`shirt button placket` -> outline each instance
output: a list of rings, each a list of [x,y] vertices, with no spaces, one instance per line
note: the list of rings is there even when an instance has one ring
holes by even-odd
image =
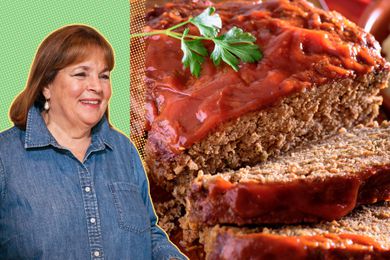
[[[93,254],[95,257],[99,257],[100,256],[100,252],[97,250],[93,252]]]
[[[92,258],[95,259],[104,259],[102,247],[101,227],[100,226],[98,212],[98,206],[96,194],[92,188],[93,186],[92,181],[93,177],[88,170],[84,164],[79,169],[79,176],[81,184],[81,187],[83,187],[83,199],[88,225],[87,223],[89,241],[91,250]]]

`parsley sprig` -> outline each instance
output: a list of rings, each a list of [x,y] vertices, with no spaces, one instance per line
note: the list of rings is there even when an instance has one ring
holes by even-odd
[[[222,61],[228,64],[237,72],[239,61],[251,63],[258,61],[262,58],[262,54],[259,48],[255,43],[256,39],[253,35],[237,27],[233,27],[224,34],[218,35],[222,26],[222,21],[219,15],[215,11],[215,7],[209,7],[196,17],[191,17],[187,20],[171,27],[165,30],[156,30],[144,33],[130,35],[130,37],[141,37],[162,34],[181,40],[181,49],[183,52],[182,62],[187,69],[189,67],[191,72],[194,76],[199,77],[202,63],[204,62],[204,58],[209,55],[207,50],[203,44],[204,39],[214,42],[214,48],[210,56],[214,64],[218,66]],[[182,33],[176,32],[174,30],[191,23],[198,28],[201,36],[190,35],[188,26]]]

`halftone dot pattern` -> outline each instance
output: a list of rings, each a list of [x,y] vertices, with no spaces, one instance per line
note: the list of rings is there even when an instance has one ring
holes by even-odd
[[[130,39],[130,138],[136,146],[141,156],[144,157],[144,146],[146,141],[144,133],[145,121],[145,98],[146,88],[144,79],[145,77],[145,42],[143,37],[138,37]],[[139,0],[130,0],[130,30],[131,34],[143,32],[145,25],[145,1]]]
[[[0,39],[0,68],[2,72],[0,78],[1,82],[0,95],[0,131],[13,126],[8,117],[8,111],[13,100],[24,88],[27,80],[30,67],[37,49],[42,40],[51,32],[61,27],[71,24],[85,24],[95,28],[104,35],[111,44],[115,52],[115,58],[116,64],[111,76],[113,93],[110,103],[110,122],[118,129],[128,135],[130,127],[129,106],[130,99],[129,76],[129,1],[83,0],[69,0],[65,1],[55,0],[24,1],[19,0],[1,0],[0,9],[0,21],[2,32]]]

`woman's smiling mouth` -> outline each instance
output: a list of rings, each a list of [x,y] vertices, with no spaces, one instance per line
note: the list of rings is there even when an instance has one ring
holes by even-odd
[[[87,105],[99,105],[101,102],[101,100],[97,99],[84,99],[80,100],[81,103]]]

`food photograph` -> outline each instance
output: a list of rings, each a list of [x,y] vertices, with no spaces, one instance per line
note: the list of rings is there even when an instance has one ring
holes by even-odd
[[[265,0],[261,1],[147,0],[130,2],[130,131],[132,140],[140,152],[149,179],[150,193],[160,225],[177,247],[190,259],[390,259],[390,121],[390,91],[388,87],[390,71],[390,0]]]

